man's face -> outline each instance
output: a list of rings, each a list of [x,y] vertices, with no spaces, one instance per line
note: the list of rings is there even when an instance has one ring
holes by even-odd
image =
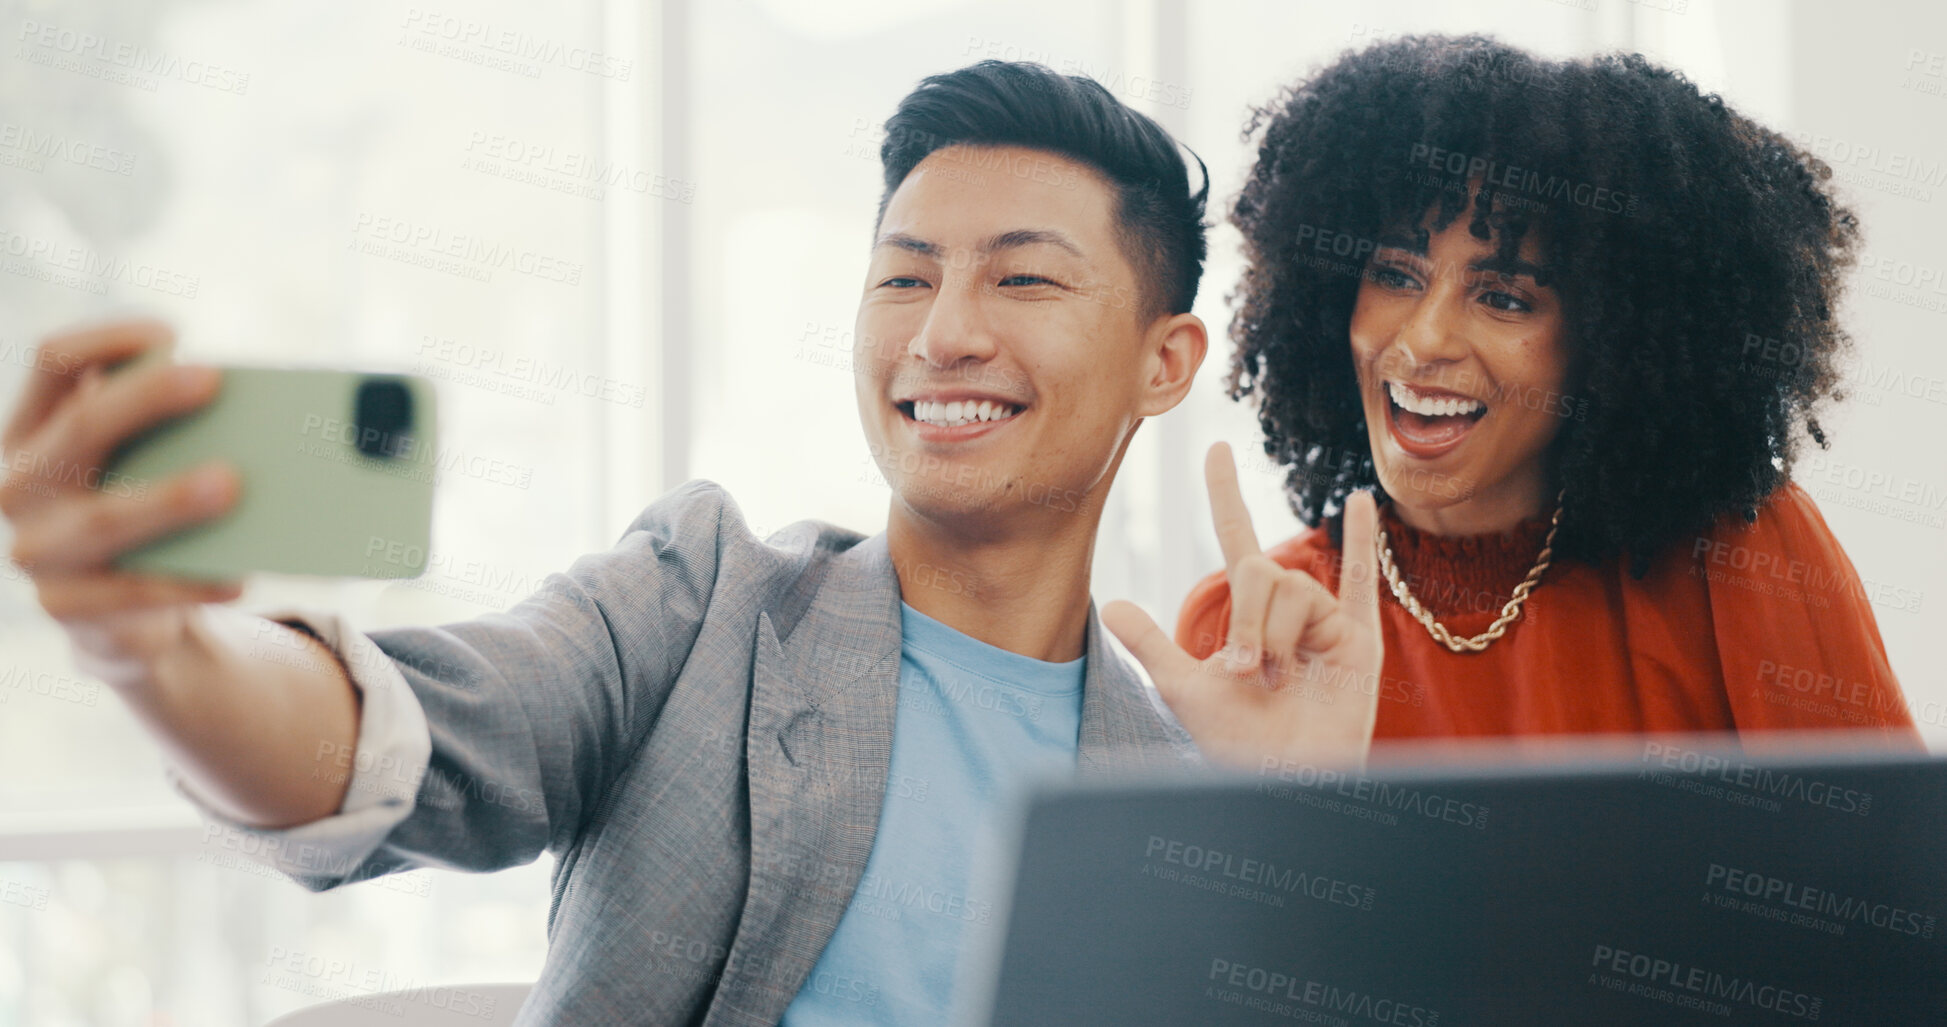
[[[863,428],[897,504],[929,520],[962,520],[967,530],[998,529],[1025,518],[1098,510],[1125,442],[1141,416],[1156,412],[1143,387],[1153,369],[1144,356],[1145,320],[1135,272],[1119,244],[1113,187],[1091,169],[1047,152],[1009,147],[954,147],[929,154],[900,184],[887,206],[874,247],[855,329],[855,378]]]

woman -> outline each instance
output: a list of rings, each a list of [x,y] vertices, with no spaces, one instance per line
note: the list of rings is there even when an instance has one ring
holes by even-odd
[[[1832,391],[1844,335],[1833,314],[1858,223],[1828,192],[1829,169],[1792,144],[1638,56],[1551,63],[1485,38],[1406,38],[1347,56],[1257,112],[1247,133],[1261,136],[1257,163],[1232,212],[1249,257],[1233,327],[1232,397],[1255,399],[1270,458],[1289,468],[1288,496],[1310,529],[1267,554],[1337,590],[1341,508],[1354,489],[1378,489],[1384,662],[1375,737],[1867,727],[1892,744],[1919,745],[1859,578],[1809,497],[1788,479],[1801,434],[1826,445],[1813,408]],[[1177,643],[1200,658],[1220,648],[1231,629],[1229,582],[1219,573],[1191,592],[1178,623]]]

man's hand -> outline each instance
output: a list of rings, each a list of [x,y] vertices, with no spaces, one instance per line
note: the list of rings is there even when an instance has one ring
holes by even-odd
[[[1230,448],[1221,442],[1210,449],[1205,468],[1211,507],[1232,596],[1227,645],[1202,662],[1185,652],[1138,607],[1126,601],[1110,602],[1101,613],[1103,622],[1145,667],[1160,693],[1203,752],[1211,759],[1256,769],[1266,758],[1362,767],[1370,746],[1376,718],[1383,645],[1376,584],[1376,508],[1370,492],[1353,493],[1346,504],[1340,593],[1336,596],[1308,573],[1286,569],[1261,552],[1240,492]]]
[[[12,559],[33,578],[42,606],[68,633],[92,669],[118,685],[141,677],[142,668],[180,639],[187,613],[197,604],[234,599],[241,590],[233,583],[205,583],[116,572],[111,561],[126,550],[227,511],[238,496],[236,473],[223,466],[203,467],[162,481],[119,483],[128,487],[104,488],[104,466],[118,445],[158,422],[190,411],[213,399],[219,383],[215,369],[158,363],[109,377],[107,367],[171,343],[169,328],[154,322],[129,320],[56,335],[43,341],[19,401],[0,437],[0,513],[14,525]]]
[[[124,321],[55,335],[42,342],[24,390],[0,438],[0,511],[15,527],[11,558],[33,578],[41,605],[70,635],[82,669],[107,681],[155,735],[168,756],[223,815],[255,826],[287,828],[340,810],[351,775],[320,775],[316,754],[351,752],[360,724],[359,695],[339,660],[319,642],[286,626],[221,610],[213,605],[239,596],[239,585],[118,572],[112,562],[122,552],[228,511],[241,493],[236,469],[218,462],[158,481],[104,482],[104,467],[119,444],[155,424],[199,408],[217,395],[216,370],[156,362],[109,376],[109,366],[170,344],[170,329],[155,322]],[[237,630],[218,630],[216,615],[241,619],[246,638],[309,654],[309,660],[263,659],[248,651]]]

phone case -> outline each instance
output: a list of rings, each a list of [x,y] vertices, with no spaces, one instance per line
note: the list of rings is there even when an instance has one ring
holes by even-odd
[[[423,571],[430,543],[432,498],[438,473],[435,396],[431,383],[418,376],[227,366],[217,395],[204,407],[131,440],[114,457],[100,487],[104,489],[154,488],[159,480],[214,458],[229,462],[241,475],[240,499],[227,515],[123,554],[116,566],[127,571],[212,580],[234,579],[250,571],[387,578],[416,577]]]

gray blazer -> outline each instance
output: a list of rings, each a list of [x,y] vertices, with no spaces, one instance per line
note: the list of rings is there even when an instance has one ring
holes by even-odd
[[[720,486],[695,480],[648,507],[608,552],[583,557],[510,611],[442,627],[375,631],[368,636],[404,676],[431,732],[430,758],[413,779],[411,809],[357,865],[296,877],[314,890],[412,866],[491,870],[529,863],[546,850],[556,855],[546,966],[517,1023],[773,1025],[804,984],[860,882],[884,798],[896,711],[901,638],[899,589],[884,539],[803,521],[760,541]],[[1081,772],[1168,770],[1199,762],[1188,736],[1106,642],[1091,605],[1079,753]]]

